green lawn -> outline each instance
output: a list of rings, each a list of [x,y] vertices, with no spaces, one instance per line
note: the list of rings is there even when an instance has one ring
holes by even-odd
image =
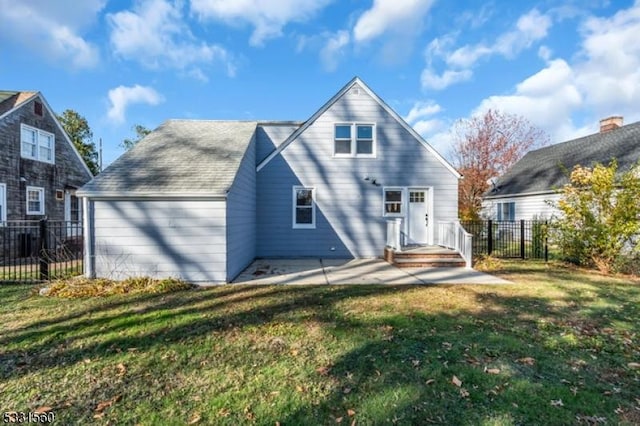
[[[614,278],[531,262],[506,264],[500,275],[518,284],[505,286],[295,286],[261,287],[236,285],[158,295],[117,296],[91,299],[61,299],[36,296],[31,286],[0,285],[0,408],[4,411],[53,410],[59,424],[262,424],[266,425],[465,424],[471,425],[562,424],[639,424],[640,416],[640,283],[627,278]]]

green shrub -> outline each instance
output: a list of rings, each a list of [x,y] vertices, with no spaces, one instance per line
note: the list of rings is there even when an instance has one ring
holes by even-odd
[[[564,259],[578,265],[593,266],[606,273],[616,270],[621,256],[628,256],[640,252],[640,245],[636,239],[640,232],[640,176],[636,167],[621,174],[617,173],[617,163],[614,159],[608,166],[597,164],[592,168],[575,166],[569,177],[569,183],[559,190],[561,197],[556,205],[562,214],[557,223],[558,240]]]

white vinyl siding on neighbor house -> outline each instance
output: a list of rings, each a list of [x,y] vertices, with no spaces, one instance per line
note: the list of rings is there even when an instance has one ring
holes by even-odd
[[[93,200],[93,254],[96,276],[118,279],[134,276],[148,276],[156,278],[173,277],[195,282],[223,282],[227,281],[226,270],[227,233],[226,224],[226,201],[204,200],[172,200]]]
[[[374,158],[376,155],[376,125],[373,123],[339,123],[334,125],[334,157],[366,157]]]
[[[0,226],[4,225],[7,219],[7,211],[6,190],[6,184],[2,183],[0,183]]]
[[[559,195],[554,193],[547,194],[536,194],[521,196],[504,196],[506,197],[484,199],[483,202],[482,216],[488,219],[499,220],[512,220],[510,219],[500,219],[498,213],[498,208],[504,208],[503,205],[513,203],[513,220],[551,219],[554,215],[558,215],[559,211],[549,203],[555,202],[559,199]]]
[[[313,187],[309,187],[293,186],[293,212],[292,216],[294,229],[315,229],[316,217],[315,192]]]
[[[45,211],[44,188],[38,187],[34,187],[28,186],[26,189],[26,215],[44,215]]]
[[[515,202],[511,202],[504,202],[496,204],[497,212],[497,221],[515,221]]]
[[[21,123],[21,157],[54,164],[55,160],[55,138],[54,134]]]

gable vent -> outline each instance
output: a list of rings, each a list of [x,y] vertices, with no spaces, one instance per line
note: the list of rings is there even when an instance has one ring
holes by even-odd
[[[354,96],[359,96],[361,93],[361,89],[358,87],[354,87],[351,92]]]
[[[43,106],[41,102],[35,101],[34,104],[34,114],[35,114],[42,117],[43,115]]]

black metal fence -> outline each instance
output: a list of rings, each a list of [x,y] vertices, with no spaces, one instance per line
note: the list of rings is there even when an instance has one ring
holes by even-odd
[[[461,224],[467,232],[473,234],[473,256],[490,255],[502,258],[541,259],[548,260],[548,239],[550,223],[546,221],[526,220],[506,221],[482,220],[480,221],[461,221]]]
[[[82,274],[83,246],[82,222],[54,221],[44,219],[39,221],[10,221],[0,223],[0,283],[13,282],[36,282]]]

